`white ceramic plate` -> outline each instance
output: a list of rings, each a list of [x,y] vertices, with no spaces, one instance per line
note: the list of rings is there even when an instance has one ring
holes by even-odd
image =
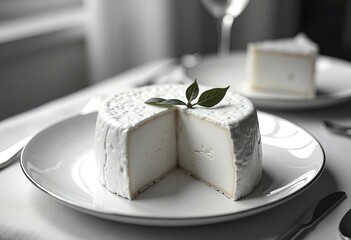
[[[264,109],[282,109],[286,110],[318,108],[330,106],[345,102],[351,99],[351,63],[335,58],[324,56],[320,56],[317,61],[316,70],[316,84],[317,96],[313,99],[285,99],[278,96],[274,96],[248,90],[245,86],[245,82],[246,76],[245,72],[246,64],[246,54],[243,52],[238,52],[226,57],[219,58],[214,55],[204,57],[203,61],[193,68],[185,69],[186,75],[191,79],[197,79],[199,83],[206,85],[223,86],[231,85],[230,89],[243,94],[251,99],[257,107]]]
[[[309,133],[290,122],[279,117],[261,112],[259,117],[263,146],[263,176],[260,183],[250,195],[235,202],[231,201],[223,195],[213,190],[179,170],[173,172],[161,181],[142,193],[132,202],[109,192],[97,181],[94,151],[94,132],[96,115],[79,116],[60,123],[45,130],[33,138],[23,151],[21,158],[21,165],[25,174],[34,184],[45,192],[66,205],[87,213],[100,217],[117,221],[138,224],[164,226],[178,226],[214,223],[238,218],[256,213],[272,207],[285,201],[296,195],[309,186],[320,176],[325,164],[325,159],[323,150],[319,143]]]

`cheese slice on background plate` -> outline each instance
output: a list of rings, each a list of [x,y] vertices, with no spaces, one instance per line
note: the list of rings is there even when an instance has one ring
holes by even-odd
[[[268,93],[272,97],[277,96],[285,98],[311,99],[315,97],[315,75],[316,61],[318,53],[318,46],[302,34],[298,34],[295,38],[287,39],[270,40],[254,43],[249,43],[247,47],[247,60],[246,67],[248,83],[248,89],[258,92]]]

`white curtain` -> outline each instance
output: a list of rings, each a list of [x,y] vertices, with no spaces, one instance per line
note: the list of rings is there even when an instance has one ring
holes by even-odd
[[[166,57],[177,57],[183,54],[198,52],[202,54],[207,54],[216,51],[217,39],[216,29],[211,17],[202,6],[199,0],[86,0],[88,26],[87,31],[90,68],[92,83],[105,79],[127,69],[154,59]],[[299,0],[251,0],[247,8],[235,21],[232,33],[232,50],[239,49],[244,49],[248,41],[257,41],[269,38],[286,37],[296,34],[299,15]]]

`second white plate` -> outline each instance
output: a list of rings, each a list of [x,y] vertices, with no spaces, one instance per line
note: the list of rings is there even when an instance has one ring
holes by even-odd
[[[263,146],[263,176],[260,183],[250,195],[234,202],[179,170],[173,172],[161,181],[139,195],[136,199],[131,201],[120,197],[107,191],[97,180],[94,150],[94,135],[96,115],[79,116],[62,122],[47,129],[35,136],[25,148],[21,157],[21,166],[26,176],[39,188],[56,199],[70,207],[98,217],[129,223],[160,226],[177,226],[206,224],[230,220],[253,214],[275,206],[295,196],[314,182],[320,175],[325,165],[325,159],[323,149],[314,137],[301,128],[286,120],[272,115],[260,112],[259,120]]]
[[[318,108],[325,107],[342,103],[351,99],[351,63],[335,58],[324,56],[320,56],[317,61],[316,72],[316,82],[317,96],[313,99],[293,99],[279,98],[279,96],[272,97],[271,95],[250,91],[245,86],[245,82],[246,76],[245,72],[246,66],[246,53],[242,52],[236,52],[227,57],[223,57],[219,58],[215,55],[204,57],[203,61],[196,66],[185,70],[186,75],[191,79],[197,79],[199,83],[206,85],[223,86],[231,85],[230,90],[238,92],[248,97],[254,102],[257,107],[265,109],[282,109],[286,110]]]

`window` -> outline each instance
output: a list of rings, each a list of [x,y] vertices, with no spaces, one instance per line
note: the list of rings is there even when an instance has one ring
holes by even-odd
[[[44,103],[79,89],[87,85],[85,42],[84,37],[84,10],[82,0],[0,0],[0,120]]]

